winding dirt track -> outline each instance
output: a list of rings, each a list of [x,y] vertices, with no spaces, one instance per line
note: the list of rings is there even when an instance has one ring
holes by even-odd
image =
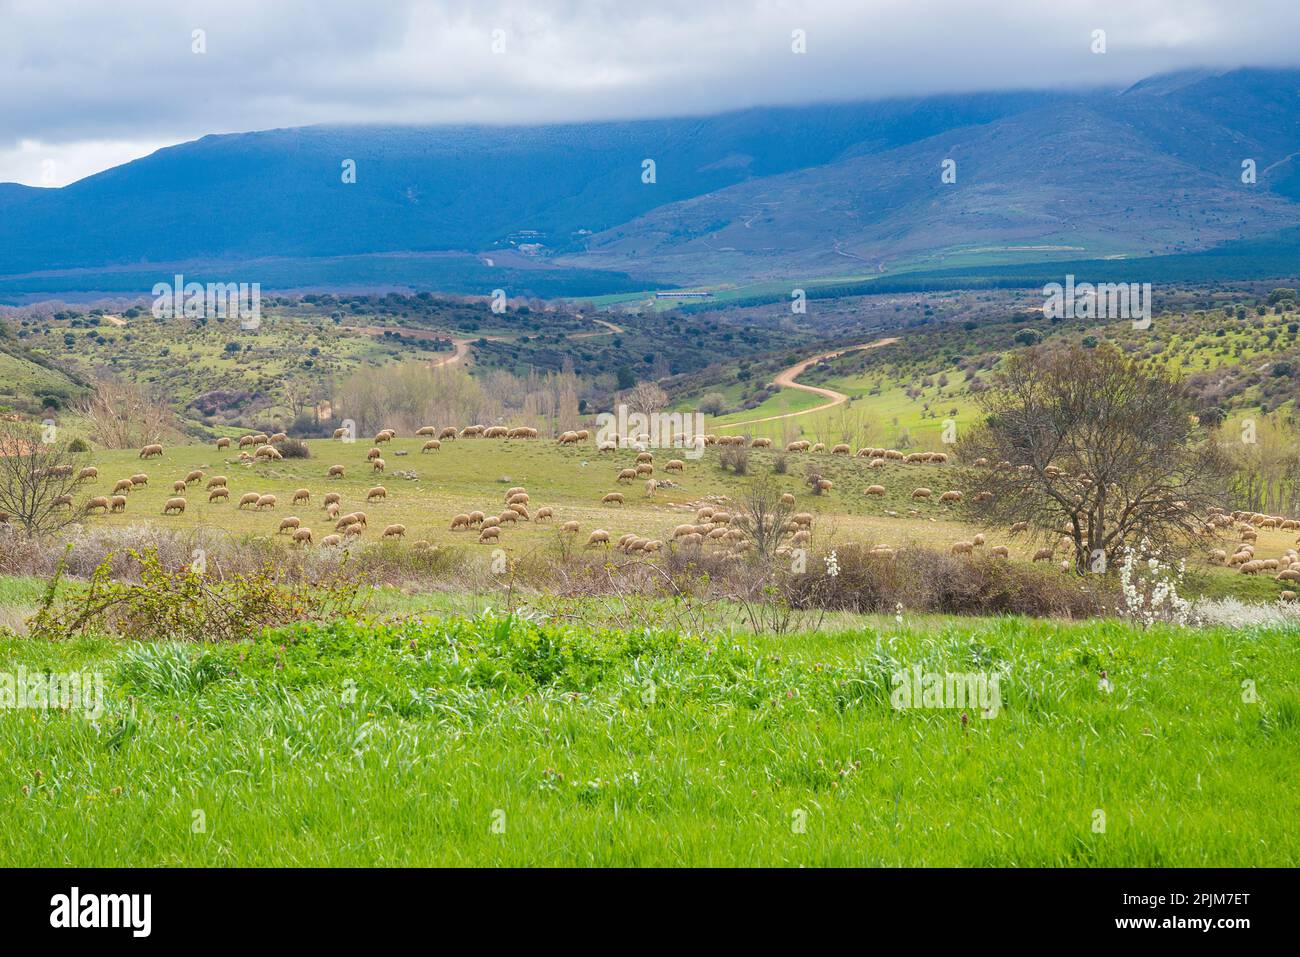
[[[480,339],[488,341],[507,341],[504,337],[490,336],[478,336],[470,338],[455,338],[434,330],[406,329],[399,329],[404,334],[415,338],[428,339],[450,338],[454,345],[454,350],[450,355],[433,360],[429,364],[431,368],[457,364],[462,361],[467,354],[472,343]],[[611,322],[593,318],[591,322],[606,328],[588,332],[570,334],[567,338],[575,340],[614,334],[621,334],[626,330]],[[346,331],[361,333],[372,336],[382,336],[385,331],[394,331],[391,327],[371,326],[349,326],[342,328]]]
[[[851,352],[876,349],[898,342],[898,337],[887,337],[869,343],[815,355],[797,363],[779,373],[773,381],[779,387],[805,391],[827,398],[827,402],[808,409],[722,425],[718,427],[720,431],[767,422],[793,418],[826,410],[848,401],[848,396],[835,390],[797,383],[796,378],[808,368],[824,360],[831,359]]]

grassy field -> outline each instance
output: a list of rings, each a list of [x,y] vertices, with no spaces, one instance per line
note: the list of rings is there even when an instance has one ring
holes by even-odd
[[[1300,859],[1300,836],[1292,824],[1300,807],[1300,671],[1295,632],[1140,630],[1115,622],[1072,624],[1025,620],[861,622],[851,630],[776,637],[608,631],[488,617],[366,625],[344,622],[272,632],[256,643],[225,646],[0,640],[5,671],[100,672],[105,706],[95,722],[75,710],[0,710],[0,865],[695,865],[1294,866]],[[892,674],[917,664],[931,671],[1000,675],[997,715],[989,718],[971,708],[894,708]]]
[[[710,447],[701,459],[686,459],[683,472],[665,472],[662,465],[681,450],[657,451],[655,479],[669,482],[647,497],[643,480],[620,484],[617,473],[633,464],[634,452],[598,453],[593,446],[561,447],[550,441],[461,439],[445,442],[438,452],[420,453],[423,439],[399,438],[382,446],[387,471],[376,475],[366,460],[369,442],[308,441],[312,458],[246,464],[212,446],[169,447],[163,458],[142,462],[133,451],[95,452],[91,459],[100,477],[81,486],[79,502],[110,493],[116,481],[144,472],[150,483],[129,493],[125,513],[87,515],[81,520],[90,528],[149,526],[179,529],[201,528],[276,538],[282,518],[297,517],[317,542],[335,529],[322,508],[325,492],[339,492],[343,514],[360,509],[368,514],[367,542],[376,541],[388,524],[406,525],[405,548],[418,540],[481,549],[486,563],[493,547],[477,545],[477,533],[449,530],[453,515],[478,510],[499,515],[507,488],[523,485],[531,496],[530,510],[552,506],[555,519],[544,523],[522,521],[503,530],[499,545],[513,556],[554,548],[561,523],[579,521],[579,546],[596,527],[609,531],[614,539],[627,532],[667,541],[677,525],[691,520],[698,505],[734,502],[760,477],[795,495],[798,509],[814,513],[813,547],[830,547],[851,543],[931,546],[942,550],[982,529],[990,545],[1007,544],[1016,560],[1025,560],[1035,547],[1028,539],[977,524],[963,506],[912,501],[914,488],[969,490],[970,477],[953,465],[895,464],[871,471],[866,460],[825,454],[789,455],[786,475],[773,473],[779,453],[753,449],[747,476],[721,469],[718,450]],[[1270,579],[1249,578],[1208,563],[1208,547],[1188,560],[1207,595],[1237,594],[1257,600],[1274,600],[1284,587]],[[205,479],[190,486],[184,515],[162,515],[163,505],[176,494],[170,486],[193,470],[203,470]],[[1259,553],[1278,556],[1295,542],[1294,533],[1260,528]],[[248,491],[277,496],[277,507],[259,512],[236,504]],[[228,479],[230,499],[209,504],[205,480],[220,474]],[[814,496],[804,481],[809,468],[832,480],[834,489]],[[302,487],[312,492],[311,503],[292,505],[292,494]],[[601,505],[603,495],[616,491],[625,495],[624,505]],[[387,497],[367,504],[367,491],[381,483]],[[330,465],[345,467],[343,479],[326,478]],[[887,488],[884,496],[867,496],[866,488],[877,483]]]

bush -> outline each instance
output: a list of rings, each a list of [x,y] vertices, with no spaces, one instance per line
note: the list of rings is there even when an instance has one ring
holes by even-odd
[[[749,465],[749,449],[741,446],[728,446],[723,449],[719,458],[720,466],[724,471],[730,469],[735,475],[740,476],[747,474]]]
[[[310,451],[308,445],[300,439],[290,438],[283,442],[278,444],[278,449],[284,458],[288,458],[305,459],[310,458]]]
[[[68,451],[74,454],[80,454],[89,453],[91,449],[90,445],[81,437],[75,437],[69,442]]]

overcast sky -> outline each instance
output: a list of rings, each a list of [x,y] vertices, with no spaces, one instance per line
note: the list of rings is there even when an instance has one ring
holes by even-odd
[[[766,104],[1001,89],[1119,85],[1159,72],[1196,66],[1300,65],[1300,0],[641,0],[114,0],[109,4],[64,0],[0,0],[0,181],[59,186],[165,146],[207,134],[329,122],[535,122],[676,115]],[[1092,53],[1094,30],[1105,30],[1106,54]],[[791,52],[795,29],[806,35],[806,54]],[[203,30],[206,52],[193,52],[195,30]]]

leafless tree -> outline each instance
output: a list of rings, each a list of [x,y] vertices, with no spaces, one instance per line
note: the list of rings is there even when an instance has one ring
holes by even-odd
[[[47,428],[28,423],[0,421],[0,514],[4,524],[30,537],[38,537],[58,531],[74,519],[78,513],[71,503],[80,469],[85,463],[85,458],[72,451],[67,441],[61,440]]]
[[[78,409],[90,422],[92,435],[99,444],[109,449],[129,449],[160,441],[164,436],[174,432],[175,417],[165,402],[155,396],[148,395],[136,384],[102,380],[96,383],[89,397],[82,402]]]
[[[622,397],[630,412],[649,416],[660,411],[667,405],[669,398],[665,391],[653,382],[640,382],[624,393]]]
[[[779,487],[766,476],[756,481],[747,488],[731,521],[732,527],[738,528],[753,544],[755,551],[761,556],[770,557],[788,534],[786,528],[794,511],[793,507],[783,502]]]
[[[1067,536],[1073,545],[1075,569],[1081,573],[1113,563],[1123,551],[1147,541],[1154,549],[1182,544],[1205,531],[1211,508],[1224,502],[1228,465],[1222,452],[1192,415],[1192,403],[1181,381],[1162,370],[1150,369],[1113,348],[1104,346],[1096,349],[1035,347],[1010,357],[980,400],[986,422],[968,434],[959,449],[964,462],[987,460],[972,471],[976,508],[992,521],[1027,522],[1039,532]]]

